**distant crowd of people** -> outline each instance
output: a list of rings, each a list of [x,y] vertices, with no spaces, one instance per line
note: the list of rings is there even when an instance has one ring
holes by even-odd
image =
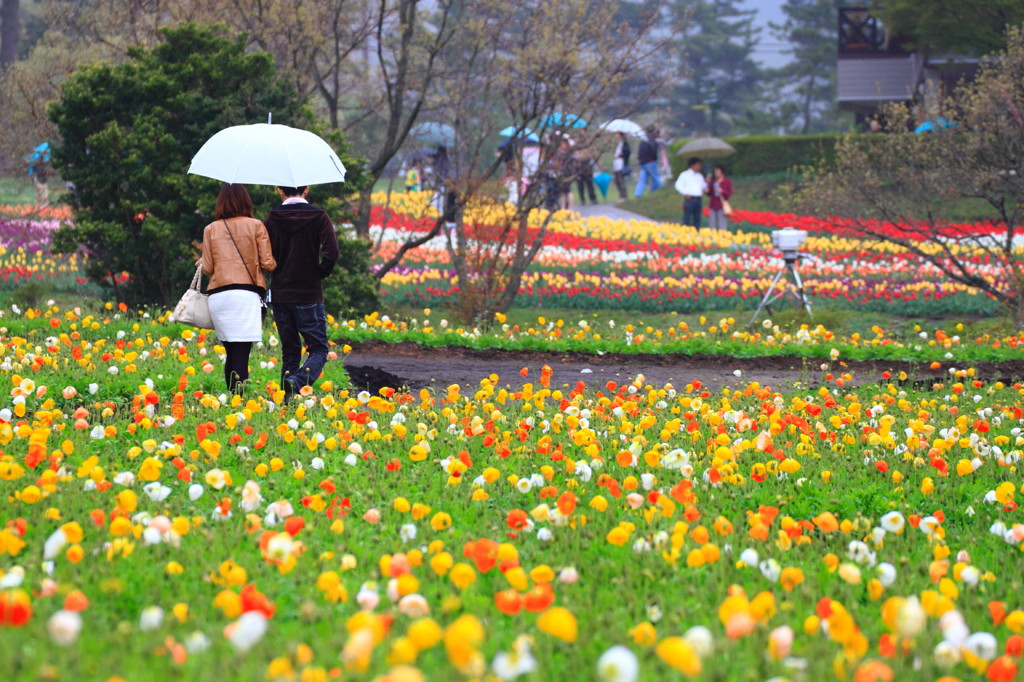
[[[617,132],[610,175],[603,171],[599,152],[595,145],[577,148],[571,136],[562,131],[551,131],[541,140],[533,135],[507,139],[497,150],[496,154],[504,169],[502,184],[509,202],[517,204],[529,192],[540,192],[538,204],[552,210],[572,210],[574,206],[574,187],[581,203],[598,204],[598,191],[607,197],[613,182],[620,200],[630,198],[629,180],[634,176],[632,147],[626,133]],[[704,195],[709,197],[710,227],[726,229],[731,211],[732,182],[721,165],[715,166],[711,174],[703,176],[701,160],[692,157],[686,170],[676,179],[674,187],[683,197],[682,223],[700,227]],[[437,210],[450,215],[457,199],[452,184],[453,174],[447,148],[442,144],[433,150],[419,150],[405,160],[404,183],[406,192],[433,191]],[[631,196],[638,197],[661,188],[671,173],[666,147],[656,126],[649,126],[636,151],[636,183]]]

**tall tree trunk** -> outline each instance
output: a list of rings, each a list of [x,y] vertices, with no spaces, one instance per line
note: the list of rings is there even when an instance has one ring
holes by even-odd
[[[371,175],[372,182],[366,187],[361,190],[359,196],[358,213],[354,222],[355,231],[357,238],[369,239],[369,233],[370,213],[372,205],[371,197],[376,180],[376,176]]]
[[[806,135],[809,133],[811,124],[811,118],[813,95],[815,84],[815,77],[812,75],[807,85],[807,91],[805,95],[803,115],[803,125],[801,134]]]
[[[16,59],[19,47],[20,31],[19,0],[2,0],[2,6],[0,6],[0,67],[5,67]]]

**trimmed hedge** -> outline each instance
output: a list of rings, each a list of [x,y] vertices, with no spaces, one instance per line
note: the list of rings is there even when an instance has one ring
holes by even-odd
[[[706,160],[705,165],[722,162],[729,176],[745,177],[788,172],[798,166],[805,166],[821,160],[831,163],[834,159],[836,143],[843,135],[834,133],[828,134],[797,136],[772,136],[764,135],[733,138],[725,138],[727,142],[736,149],[736,153],[724,158]],[[688,140],[683,140],[669,146],[668,151],[674,177],[686,169],[687,158],[678,156],[678,151]]]

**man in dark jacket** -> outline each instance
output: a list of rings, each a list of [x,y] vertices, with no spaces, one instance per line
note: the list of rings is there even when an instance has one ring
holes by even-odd
[[[322,281],[331,273],[338,259],[339,252],[333,224],[325,211],[306,202],[307,187],[279,187],[278,191],[283,200],[282,204],[272,210],[264,222],[270,237],[272,251],[278,263],[271,282],[271,304],[282,346],[282,385],[287,400],[301,389],[318,379],[327,360],[328,343]],[[305,362],[300,365],[303,342],[308,350]]]

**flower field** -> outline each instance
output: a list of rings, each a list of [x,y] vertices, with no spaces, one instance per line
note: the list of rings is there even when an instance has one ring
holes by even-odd
[[[645,221],[627,221],[602,218],[583,219],[574,213],[558,212],[552,219],[543,249],[524,279],[516,305],[583,309],[618,309],[651,312],[754,309],[782,264],[765,231],[730,232]],[[733,218],[745,225],[775,228],[790,225],[813,231],[803,250],[818,260],[800,265],[811,298],[828,307],[892,312],[913,316],[996,313],[996,301],[947,280],[934,266],[920,264],[902,248],[889,244],[826,232],[822,220],[790,215],[740,212]],[[420,306],[439,305],[458,293],[458,285],[442,235],[409,254],[398,269],[384,276],[386,301]],[[436,215],[426,195],[380,194],[374,196],[375,241],[381,242],[379,257],[386,260],[411,233],[428,232]],[[954,249],[984,276],[999,281],[1000,271],[984,251],[963,246]],[[506,218],[501,207],[475,207],[469,211],[468,221],[478,225],[500,224]],[[969,231],[991,233],[993,225],[951,226],[957,234]],[[530,220],[538,228],[546,214],[537,211]],[[470,228],[471,235],[486,228]]]
[[[245,397],[224,395],[216,341],[158,316],[108,304],[95,310],[5,309],[0,320],[0,495],[0,655],[7,679],[231,679],[330,680],[590,679],[1015,680],[1024,654],[1024,599],[1021,584],[1024,385],[991,381],[955,358],[942,364],[946,378],[922,389],[884,372],[855,388],[839,362],[823,364],[817,389],[747,385],[713,393],[697,383],[649,386],[642,376],[602,385],[553,385],[548,368],[527,366],[518,377],[482,377],[478,386],[373,395],[347,390],[338,360],[309,394],[281,406],[273,335],[253,354],[253,383]]]
[[[33,207],[20,206],[0,206],[0,291],[11,291],[31,282],[44,283],[57,290],[79,293],[98,293],[95,289],[89,286],[82,272],[83,257],[80,253],[67,256],[54,256],[50,250],[52,237],[62,221],[68,220],[70,215],[66,208],[47,208],[40,210]]]

